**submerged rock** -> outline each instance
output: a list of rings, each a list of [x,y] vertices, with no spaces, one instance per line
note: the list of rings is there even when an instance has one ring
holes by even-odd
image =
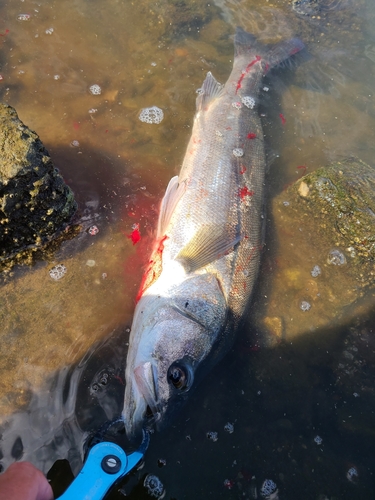
[[[20,121],[16,112],[10,105],[0,104],[0,270],[10,267],[18,262],[30,261],[30,257],[34,252],[39,250],[61,233],[67,226],[76,210],[77,206],[72,192],[54,166],[48,153],[36,133],[32,131]]]
[[[357,159],[349,159],[318,170],[301,178],[275,198],[272,208],[278,247],[271,263],[264,262],[271,266],[270,281],[262,280],[260,296],[261,302],[257,319],[258,326],[266,335],[268,343],[274,343],[282,339],[288,340],[303,333],[313,332],[330,324],[339,324],[355,315],[367,313],[373,300],[367,292],[375,285],[375,169]]]

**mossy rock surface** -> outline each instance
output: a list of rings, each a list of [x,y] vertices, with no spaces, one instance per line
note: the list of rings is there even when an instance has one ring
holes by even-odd
[[[273,200],[271,217],[276,237],[276,242],[272,257],[265,256],[265,265],[272,268],[267,279],[260,282],[259,309],[256,322],[270,343],[284,339],[289,340],[299,335],[340,325],[354,317],[367,314],[371,309],[375,279],[375,169],[359,160],[350,158],[316,170],[300,179],[281,193]]]
[[[62,177],[54,166],[47,151],[36,133],[32,131],[20,121],[16,112],[11,106],[0,103],[0,269],[29,258],[29,253],[41,248],[52,240],[66,228],[75,212],[77,207],[72,191],[65,183]]]

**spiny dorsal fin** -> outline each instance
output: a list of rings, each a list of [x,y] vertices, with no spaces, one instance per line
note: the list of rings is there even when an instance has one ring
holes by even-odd
[[[201,88],[197,90],[198,96],[196,100],[196,106],[197,112],[204,109],[214,99],[220,96],[224,87],[224,86],[217,81],[214,77],[211,72],[208,72],[206,77],[203,83]]]
[[[228,233],[227,229],[221,226],[212,224],[207,224],[202,226],[195,235],[189,242],[179,253],[176,259],[181,262],[187,272],[192,273],[199,269],[204,267],[222,257],[228,252],[233,249],[236,244],[240,241],[241,237],[239,236],[234,239]]]
[[[161,203],[161,207],[158,222],[157,239],[161,238],[165,233],[170,221],[172,215],[179,201],[185,192],[186,190],[186,182],[179,183],[178,176],[174,176],[169,182],[164,196]]]

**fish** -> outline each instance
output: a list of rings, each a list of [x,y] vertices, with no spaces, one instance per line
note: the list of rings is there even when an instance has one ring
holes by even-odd
[[[257,277],[263,243],[264,191],[266,164],[262,127],[257,108],[262,78],[272,68],[303,48],[303,43],[296,38],[270,46],[259,43],[254,36],[238,27],[234,38],[235,54],[232,71],[225,85],[220,84],[209,71],[197,94],[195,118],[191,136],[179,175],[171,179],[162,200],[153,250],[144,274],[137,298],[130,334],[125,376],[126,382],[123,415],[127,435],[131,440],[138,436],[143,428],[155,427],[158,431],[165,428],[185,402],[194,387],[229,350],[251,296]]]

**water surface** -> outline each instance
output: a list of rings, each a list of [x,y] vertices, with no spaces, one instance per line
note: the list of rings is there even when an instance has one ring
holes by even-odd
[[[46,473],[58,459],[68,459],[75,475],[79,471],[86,435],[121,411],[124,388],[124,365],[135,296],[152,239],[160,199],[170,178],[179,171],[194,116],[196,91],[208,70],[225,83],[233,62],[233,32],[238,24],[267,44],[298,35],[308,48],[305,58],[273,72],[265,82],[261,110],[269,155],[273,160],[267,178],[268,221],[265,250],[257,291],[233,350],[195,392],[178,420],[163,434],[153,435],[144,467],[121,489],[137,499],[147,495],[141,484],[146,473],[158,474],[166,488],[166,498],[255,498],[266,478],[276,482],[281,499],[372,499],[374,495],[374,344],[372,328],[372,290],[357,304],[344,323],[333,321],[314,329],[314,310],[306,312],[311,328],[286,329],[281,340],[271,342],[263,320],[269,312],[268,293],[276,303],[271,314],[280,314],[277,298],[289,284],[274,280],[275,268],[288,256],[278,240],[272,213],[272,200],[304,173],[347,156],[356,156],[373,166],[374,147],[375,9],[371,0],[321,0],[317,11],[304,15],[288,1],[222,0],[215,2],[138,2],[67,0],[63,2],[25,0],[1,5],[0,99],[16,108],[22,121],[38,133],[76,197],[85,228],[94,223],[100,230],[94,237],[84,230],[78,238],[64,245],[51,262],[38,262],[33,268],[20,268],[4,278],[0,291],[2,324],[0,413],[3,432],[0,447],[4,467],[16,459],[29,459]],[[141,108],[157,105],[165,114],[159,126],[142,123],[138,118]],[[51,279],[48,270],[60,262],[67,266],[67,276],[56,282]],[[57,488],[64,483],[64,465],[57,461],[52,473]],[[138,226],[142,239],[134,246],[128,235]],[[216,443],[206,437],[209,431],[219,432]],[[353,466],[359,475],[351,482],[347,476]],[[94,83],[102,89],[98,96],[89,92]],[[223,430],[228,421],[235,426],[232,434]],[[124,493],[115,492],[111,498],[123,498]],[[166,459],[166,465],[160,468],[157,460]],[[310,241],[315,252],[320,241]]]

